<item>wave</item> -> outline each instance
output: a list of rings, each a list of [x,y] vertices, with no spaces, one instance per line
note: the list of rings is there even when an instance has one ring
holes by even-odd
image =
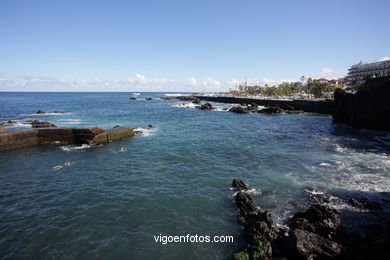
[[[165,94],[165,96],[170,97],[183,96],[185,95],[181,94],[177,93],[178,94]]]
[[[31,124],[20,122],[15,122],[17,123],[2,126],[2,128],[22,128],[20,127],[26,128],[30,128],[32,127]]]
[[[92,145],[84,144],[80,145],[82,146],[71,145],[61,146],[60,149],[64,151],[68,152],[76,150],[80,150],[87,149],[93,147]]]
[[[135,128],[134,130],[138,131],[142,131],[141,136],[145,137],[154,136],[158,130],[158,128],[144,128],[138,127],[140,128]]]

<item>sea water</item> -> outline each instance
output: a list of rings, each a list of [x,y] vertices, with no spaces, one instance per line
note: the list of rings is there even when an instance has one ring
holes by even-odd
[[[214,111],[199,111],[188,102],[158,100],[167,93],[140,93],[136,100],[129,100],[130,93],[0,93],[0,121],[15,120],[19,124],[5,129],[9,131],[29,129],[30,125],[22,124],[27,120],[49,121],[60,127],[97,127],[108,128],[117,125],[137,128],[144,132],[135,137],[101,146],[51,145],[19,149],[0,153],[0,259],[20,258],[37,259],[61,258],[67,259],[226,259],[243,246],[242,231],[236,219],[236,207],[231,183],[233,178],[239,178],[249,184],[251,194],[258,206],[271,211],[280,225],[284,224],[294,213],[308,207],[308,195],[326,192],[337,198],[333,206],[340,210],[352,210],[347,202],[351,197],[362,196],[378,202],[389,200],[390,174],[390,132],[353,129],[346,125],[333,123],[331,116],[314,114],[286,114],[276,115],[254,114],[235,114],[221,109],[232,105],[214,104],[218,109]],[[234,237],[234,243],[156,243],[154,237],[161,235],[225,235]],[[70,161],[72,165],[53,171],[54,166]],[[34,114],[39,109],[49,113],[40,115]],[[152,123],[153,129],[144,128]],[[122,146],[126,152],[118,152]],[[57,110],[64,113],[50,113]],[[155,100],[145,100],[149,96]]]

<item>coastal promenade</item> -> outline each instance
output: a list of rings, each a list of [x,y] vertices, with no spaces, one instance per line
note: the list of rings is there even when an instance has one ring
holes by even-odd
[[[285,110],[298,110],[306,112],[316,113],[323,114],[333,114],[333,100],[319,100],[301,99],[289,100],[267,99],[262,99],[239,97],[215,96],[207,96],[195,95],[195,97],[206,101],[223,103],[240,104],[256,104],[261,106],[272,107],[280,107]]]

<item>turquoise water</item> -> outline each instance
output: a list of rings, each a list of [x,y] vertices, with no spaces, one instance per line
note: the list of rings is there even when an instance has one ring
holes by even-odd
[[[341,210],[349,207],[341,202],[359,194],[379,201],[388,194],[390,185],[390,136],[388,132],[357,130],[341,124],[333,124],[330,116],[307,114],[285,115],[238,114],[222,111],[203,111],[179,106],[179,101],[144,100],[145,97],[162,97],[165,93],[142,93],[139,100],[129,100],[130,93],[0,93],[0,121],[16,120],[21,123],[26,120],[36,119],[50,121],[59,126],[91,127],[96,126],[104,128],[117,125],[140,128],[152,123],[153,128],[136,137],[98,147],[79,147],[71,145],[55,145],[26,148],[0,153],[0,259],[22,258],[35,259],[59,258],[64,259],[226,259],[243,244],[240,227],[236,221],[236,209],[231,184],[232,178],[239,177],[250,185],[250,193],[261,207],[272,211],[281,225],[294,213],[306,207],[309,192],[328,192],[341,199],[334,206]],[[230,235],[234,237],[234,243],[155,243],[154,236],[165,235]],[[58,110],[65,114],[33,115],[38,108],[47,112]],[[51,167],[71,161],[72,166],[55,171]],[[21,124],[7,130],[29,129]],[[117,152],[122,146],[127,150],[123,153]],[[219,108],[227,105],[215,104]]]

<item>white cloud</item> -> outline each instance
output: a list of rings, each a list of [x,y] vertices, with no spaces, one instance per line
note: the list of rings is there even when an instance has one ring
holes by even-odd
[[[386,56],[382,58],[381,58],[378,60],[379,62],[384,61],[390,60],[390,56]]]
[[[211,77],[200,78],[190,77],[183,81],[177,80],[172,80],[164,78],[150,78],[141,74],[136,74],[126,80],[108,80],[99,78],[89,79],[83,79],[79,78],[73,79],[67,79],[60,77],[17,76],[13,81],[0,74],[0,91],[131,91],[141,92],[144,91],[163,91],[186,92],[195,92],[199,91],[214,92],[227,91],[230,89],[234,89],[240,85],[245,83],[245,79],[241,79],[233,78],[229,80],[223,81],[218,80]],[[266,78],[248,78],[246,81],[248,85],[267,85],[272,86],[277,85],[284,81],[293,81],[291,80],[277,80]]]
[[[327,76],[328,75],[336,73],[334,72],[336,71],[330,68],[323,68],[321,71],[320,75],[323,77]]]
[[[191,86],[197,86],[198,84],[198,82],[195,78],[191,77],[187,79],[188,81]]]

